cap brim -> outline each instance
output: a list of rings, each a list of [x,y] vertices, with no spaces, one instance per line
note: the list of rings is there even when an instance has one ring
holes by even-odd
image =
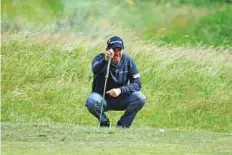
[[[123,49],[123,48],[122,44],[118,43],[117,44],[113,44],[110,48],[119,48]]]

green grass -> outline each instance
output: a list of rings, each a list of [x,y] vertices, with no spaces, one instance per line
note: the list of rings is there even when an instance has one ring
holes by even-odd
[[[16,0],[4,1],[2,7],[2,17],[3,23],[2,25],[3,31],[17,32],[24,31],[41,31],[47,33],[62,33],[62,32],[75,34],[77,36],[82,35],[97,38],[100,36],[108,36],[114,34],[116,29],[129,31],[135,33],[137,38],[144,39],[162,44],[167,44],[195,46],[201,44],[211,46],[222,46],[231,47],[232,43],[231,28],[232,23],[231,15],[232,9],[231,4],[225,1],[221,2],[217,0],[213,1],[206,0],[202,1],[181,0],[179,1],[162,1],[162,3],[151,1],[139,1],[133,5],[132,5],[126,1],[114,1],[108,2],[99,0],[95,1],[88,0],[84,1],[76,1],[72,0],[66,1],[61,0],[57,1],[52,0],[48,1],[42,0],[29,2],[25,1],[19,3]],[[106,12],[104,8],[110,8],[110,10]],[[37,9],[34,9],[35,5]]]
[[[183,0],[177,1],[138,1],[134,3],[126,1],[95,1],[91,0],[79,1],[71,0],[67,1],[43,0],[30,1],[2,0],[2,15],[1,71],[1,110],[2,154],[158,154],[220,154],[224,155],[231,154],[232,104],[232,56],[231,7],[229,3],[208,0],[200,1]],[[136,117],[130,130],[121,130],[114,127],[123,112],[107,112],[112,128],[100,130],[96,128],[98,122],[87,110],[84,104],[91,91],[92,74],[91,69],[91,62],[94,56],[104,50],[107,38],[112,35],[120,35],[124,39],[127,53],[135,59],[142,78],[142,91],[147,98],[146,104]],[[157,128],[165,128],[165,134],[160,134]]]
[[[223,45],[227,45],[231,46],[232,44],[232,26],[231,28],[232,22],[232,18],[230,15],[232,11],[231,7],[225,7],[216,12],[201,18],[199,21],[195,22],[190,22],[184,27],[175,27],[167,33],[167,35],[159,37],[158,39],[160,39],[166,42],[174,44],[194,44],[192,45],[200,44],[217,45],[215,46]]]
[[[95,127],[87,126],[78,126],[71,124],[20,124],[4,123],[2,126],[2,155],[16,155],[20,154],[29,155],[50,155],[57,154],[55,155],[72,154],[93,154],[91,155],[100,154],[119,154],[123,155],[134,154],[138,155],[153,154],[171,154],[175,155],[184,154],[213,155],[219,155],[217,154],[227,155],[231,154],[232,137],[230,133],[195,132],[180,131],[172,130],[167,130],[164,134],[159,132],[159,130],[155,128],[140,128],[125,130],[114,128],[100,130]]]
[[[92,75],[90,65],[93,58],[96,54],[100,52],[98,45],[87,44],[88,49],[84,43],[78,46],[69,41],[65,44],[61,43],[47,43],[52,39],[44,40],[35,40],[41,36],[25,38],[19,35],[15,35],[13,40],[7,40],[3,41],[2,48],[3,61],[2,68],[2,121],[19,122],[57,122],[96,125],[97,121],[88,112],[84,105],[85,101],[91,90]],[[173,47],[172,51],[164,47],[150,47],[152,49],[144,49],[141,45],[136,47],[139,51],[143,50],[144,53],[130,52],[137,62],[142,78],[143,86],[142,90],[147,97],[147,103],[135,122],[133,126],[141,127],[145,126],[152,127],[157,127],[161,126],[166,127],[193,130],[230,131],[232,126],[232,114],[231,109],[232,92],[231,55],[225,51],[220,52],[206,49],[180,49]],[[123,112],[109,112],[108,114],[113,126],[120,117]],[[155,53],[151,52],[155,48]],[[205,55],[201,55],[202,51]],[[179,51],[186,51],[182,53]]]

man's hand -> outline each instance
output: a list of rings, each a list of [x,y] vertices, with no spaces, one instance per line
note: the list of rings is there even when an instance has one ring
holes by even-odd
[[[113,50],[112,49],[108,49],[110,50],[105,51],[105,53],[104,57],[105,61],[109,60],[109,59],[113,58],[114,54]]]
[[[121,92],[120,88],[115,88],[113,89],[112,89],[106,92],[108,94],[113,97],[118,97],[121,93]]]

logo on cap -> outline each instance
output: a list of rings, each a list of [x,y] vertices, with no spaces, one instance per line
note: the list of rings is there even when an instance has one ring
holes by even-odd
[[[109,44],[119,43],[122,44],[122,41],[117,40],[115,41],[109,42]]]

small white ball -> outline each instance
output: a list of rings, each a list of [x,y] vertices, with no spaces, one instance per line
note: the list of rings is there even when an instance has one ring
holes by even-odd
[[[160,133],[165,133],[165,130],[161,128],[159,130]]]

